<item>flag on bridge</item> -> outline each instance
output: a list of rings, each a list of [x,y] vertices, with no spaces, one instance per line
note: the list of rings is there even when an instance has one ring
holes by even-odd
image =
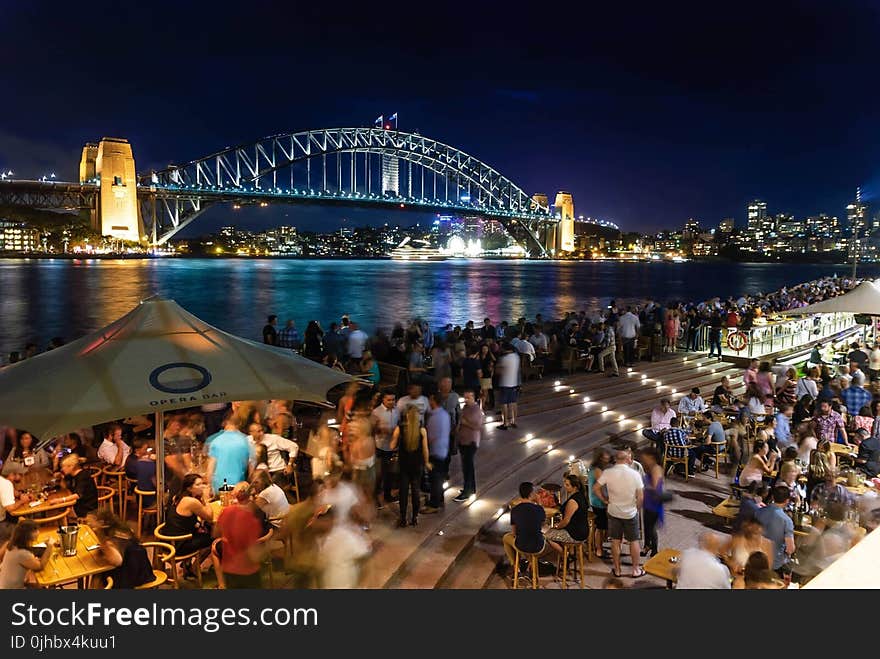
[[[374,122],[374,126],[382,126],[384,120],[384,116],[380,115]]]

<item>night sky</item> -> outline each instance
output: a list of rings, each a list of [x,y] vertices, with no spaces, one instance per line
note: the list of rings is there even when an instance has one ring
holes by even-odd
[[[747,200],[765,198],[771,213],[786,211],[800,217],[819,212],[842,215],[858,184],[869,198],[880,195],[880,103],[877,84],[880,2],[811,0],[723,3],[589,3],[516,5],[508,2],[389,3],[245,2],[177,3],[29,2],[6,0],[0,22],[0,168],[31,179],[55,171],[61,179],[75,180],[82,143],[110,135],[131,140],[139,171],[200,157],[223,147],[288,130],[372,124],[374,117],[399,112],[401,130],[414,130],[467,151],[499,169],[529,192],[571,190],[577,213],[612,220],[627,230],[679,227],[691,216],[711,226],[730,215],[743,225]],[[228,208],[212,211],[191,227],[196,234],[235,219],[253,227],[284,222],[307,230],[345,219],[350,224],[407,218],[353,211],[280,207],[234,216]]]

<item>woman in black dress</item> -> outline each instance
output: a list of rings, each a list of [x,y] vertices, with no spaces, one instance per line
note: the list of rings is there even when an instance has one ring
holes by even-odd
[[[419,410],[415,405],[408,405],[400,424],[393,431],[390,447],[392,451],[399,449],[399,500],[400,512],[399,527],[406,527],[407,501],[407,490],[411,492],[412,514],[410,525],[416,526],[420,505],[420,485],[423,468],[431,469],[426,429],[421,425]]]

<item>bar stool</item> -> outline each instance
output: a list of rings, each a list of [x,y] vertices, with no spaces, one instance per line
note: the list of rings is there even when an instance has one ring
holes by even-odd
[[[145,542],[141,545],[147,550],[148,555],[152,549],[151,565],[153,568],[153,579],[146,583],[135,587],[135,590],[148,590],[157,589],[168,581],[168,577],[167,572],[156,568],[157,564],[163,567],[167,563],[173,564],[173,560],[175,556],[175,548],[170,544],[163,542]]]
[[[515,554],[513,584],[513,589],[518,589],[520,561],[527,558],[531,575],[532,589],[539,589],[538,576],[538,557],[542,552],[533,553],[521,551],[514,543]]]
[[[123,506],[121,516],[124,521],[127,517],[128,503],[136,504],[136,496],[133,492],[137,486],[137,479],[133,479],[127,476],[125,478],[125,490],[123,496]]]
[[[170,560],[172,567],[172,575],[171,579],[176,589],[180,589],[180,579],[178,567],[182,563],[189,562],[192,564],[199,590],[202,588],[202,576],[199,564],[199,557],[202,550],[198,550],[182,555],[175,553],[174,557]],[[174,543],[192,539],[192,533],[177,535],[167,535],[163,533],[165,521],[154,529],[154,536],[160,541],[174,545]]]
[[[563,550],[560,558],[562,567],[561,589],[567,589],[567,566],[570,553],[576,562],[576,568],[579,572],[580,589],[584,589],[585,575],[584,552],[584,546],[589,541],[580,541],[582,542],[563,543],[559,543]]]
[[[112,514],[114,511],[114,498],[116,493],[112,487],[101,485],[97,485],[98,495],[98,503],[100,509],[108,508]]]
[[[125,494],[125,489],[124,485],[126,476],[124,470],[115,470],[116,465],[108,465],[103,470],[104,478],[109,481],[108,484],[115,489],[119,500],[119,510],[124,512],[125,506],[124,502]]]
[[[138,515],[137,522],[138,536],[140,537],[143,531],[142,527],[144,518],[150,515],[156,516],[158,508],[155,503],[151,506],[144,506],[144,498],[150,496],[156,497],[156,490],[142,490],[136,487],[134,490],[138,503]]]
[[[595,533],[595,514],[591,508],[587,513],[588,534],[587,537],[587,558],[588,562],[593,562],[595,555],[594,537]]]

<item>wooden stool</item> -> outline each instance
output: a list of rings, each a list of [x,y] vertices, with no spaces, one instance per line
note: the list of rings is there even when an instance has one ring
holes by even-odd
[[[594,537],[595,533],[595,513],[590,509],[587,514],[588,525],[587,548],[587,558],[588,562],[593,562],[595,555]]]
[[[584,589],[585,575],[584,552],[584,545],[589,543],[586,541],[581,542],[567,543],[559,543],[563,550],[561,556],[562,572],[561,589],[567,589],[567,567],[569,552],[575,558],[576,564],[576,568],[579,572],[580,582],[580,588]]]
[[[178,567],[181,563],[190,562],[193,566],[199,590],[202,588],[202,577],[199,562],[200,550],[196,551],[182,555],[176,553],[170,560],[172,568],[172,575],[171,579],[174,584],[176,589],[180,588],[180,578]],[[191,533],[179,535],[167,535],[163,533],[165,521],[154,529],[154,536],[160,541],[171,544],[191,539],[193,537]]]
[[[137,590],[157,589],[168,580],[168,575],[164,570],[156,569],[157,562],[163,567],[167,563],[172,563],[176,552],[173,546],[164,542],[145,542],[141,545],[149,552],[152,550],[151,564],[153,567],[153,573],[154,577],[151,581],[134,588]]]
[[[141,537],[143,530],[143,521],[146,516],[151,515],[156,516],[158,510],[154,500],[154,505],[148,507],[144,505],[144,498],[150,496],[155,497],[157,491],[153,490],[148,491],[142,490],[136,487],[134,492],[137,497],[138,505],[138,514],[137,523],[138,537]]]
[[[127,517],[128,504],[130,500],[132,504],[136,504],[136,497],[133,490],[137,487],[137,479],[133,479],[126,476],[124,486],[125,488],[123,496],[123,504],[121,516],[124,521]]]
[[[124,470],[115,470],[115,465],[109,465],[102,470],[107,484],[114,488],[118,496],[119,502],[118,510],[124,511],[125,507],[124,501],[125,495],[125,480],[126,476]]]
[[[539,589],[538,576],[538,558],[541,552],[537,553],[531,553],[522,551],[514,545],[515,553],[513,584],[513,590],[518,588],[520,561],[524,558],[528,560],[529,566],[531,573],[532,589]]]

